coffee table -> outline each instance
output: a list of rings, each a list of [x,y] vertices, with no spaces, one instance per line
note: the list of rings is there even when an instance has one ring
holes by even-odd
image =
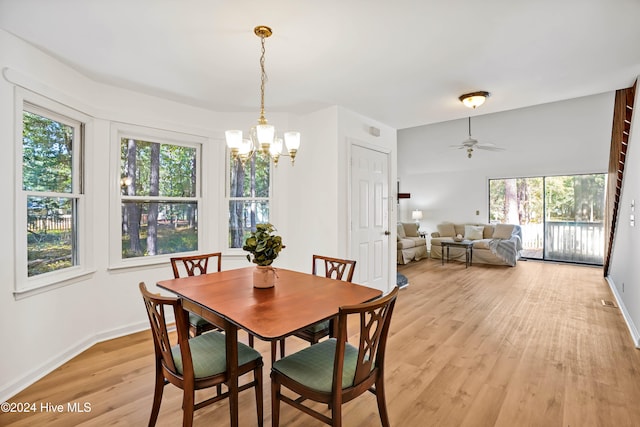
[[[446,261],[449,262],[450,258],[450,247],[457,247],[465,249],[465,269],[472,265],[473,249],[473,242],[469,240],[463,240],[461,241],[445,241],[441,242],[442,250],[442,265],[444,265],[445,261],[444,251],[446,247]]]

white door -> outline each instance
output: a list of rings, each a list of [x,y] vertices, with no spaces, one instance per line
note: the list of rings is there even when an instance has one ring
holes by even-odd
[[[389,153],[375,150],[352,144],[351,197],[351,254],[357,260],[354,282],[379,289],[385,292],[389,290],[389,180],[388,176],[389,164]]]

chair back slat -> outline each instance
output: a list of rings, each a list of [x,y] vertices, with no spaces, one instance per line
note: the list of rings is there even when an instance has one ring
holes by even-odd
[[[334,368],[334,392],[338,392],[341,388],[344,355],[347,338],[347,330],[348,316],[357,315],[359,319],[359,339],[357,360],[354,378],[354,387],[375,375],[383,375],[384,358],[390,323],[399,288],[395,287],[389,294],[371,302],[350,306],[341,307],[339,311],[338,322],[337,344]]]
[[[170,260],[174,276],[174,278],[179,278],[181,277],[179,264],[183,267],[186,272],[187,276],[193,276],[203,274],[207,274],[209,271],[209,260],[213,258],[217,258],[217,272],[221,272],[221,259],[222,255],[220,251],[215,253],[210,253],[206,254],[171,258]]]
[[[191,358],[190,349],[188,343],[188,314],[182,307],[181,300],[174,297],[166,297],[150,293],[143,282],[139,286],[143,298],[150,323],[152,332],[156,357],[168,371],[180,376],[192,370],[190,366]],[[177,335],[177,341],[180,345],[181,349],[183,364],[183,374],[178,374],[172,354],[171,349],[172,345],[167,326],[167,320],[165,311],[169,308],[173,310],[174,318],[176,323]]]
[[[324,275],[328,278],[332,278],[338,280],[344,280],[348,282],[351,282],[353,278],[356,262],[355,260],[342,259],[317,255],[313,255],[313,259],[312,274],[317,275],[318,273],[318,261],[323,261]]]

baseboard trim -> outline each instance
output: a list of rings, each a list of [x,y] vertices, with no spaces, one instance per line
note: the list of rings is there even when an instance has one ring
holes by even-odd
[[[10,384],[5,385],[0,388],[0,402],[10,401],[11,398],[70,360],[99,342],[105,341],[138,332],[149,328],[148,320],[108,331],[104,331],[93,336],[82,340],[67,350],[53,357],[35,369],[27,373],[21,378]]]
[[[636,348],[640,349],[640,334],[633,321],[626,307],[622,298],[617,289],[614,282],[610,277],[611,276],[606,276],[605,278],[623,315],[625,321],[629,330],[630,334]]]

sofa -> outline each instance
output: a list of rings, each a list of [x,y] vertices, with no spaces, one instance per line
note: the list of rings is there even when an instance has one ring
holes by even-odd
[[[431,234],[430,247],[431,258],[438,259],[443,258],[442,241],[468,240],[473,242],[472,259],[473,264],[477,263],[499,265],[515,266],[522,249],[522,234],[520,225],[508,224],[474,224],[470,223],[464,224],[445,223],[437,225],[438,231]],[[450,247],[450,260],[465,261],[465,248]]]
[[[427,252],[426,239],[420,236],[418,230],[418,225],[415,223],[397,223],[397,264],[406,264],[413,260],[419,260],[428,256]]]

